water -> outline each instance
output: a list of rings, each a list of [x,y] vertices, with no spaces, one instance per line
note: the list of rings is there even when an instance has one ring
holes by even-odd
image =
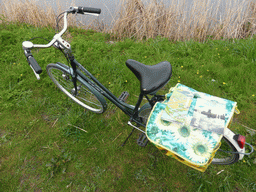
[[[105,23],[111,26],[111,22],[115,19],[116,19],[116,14],[118,11],[120,7],[120,0],[66,0],[64,4],[62,0],[62,6],[66,8],[70,6],[81,6],[90,7],[101,8],[102,11],[100,17],[99,15],[99,20],[101,20]],[[245,5],[251,0],[222,0],[218,1],[214,0],[209,0],[209,9],[212,9],[213,13],[217,8],[218,10],[217,18],[220,19],[224,19],[225,17],[225,10],[226,6],[231,7],[238,7],[241,3]],[[190,14],[189,13],[193,7],[194,2],[197,3],[197,0],[185,0],[186,10],[187,14]],[[173,3],[178,4],[176,3],[181,3],[184,1],[182,0],[162,0],[163,3],[167,6],[171,5]],[[57,8],[56,1],[52,0],[45,0],[46,2],[52,4],[54,8]],[[147,4],[148,0],[142,0],[143,4]],[[219,1],[220,3],[218,8],[218,5]],[[81,20],[83,18],[79,16]],[[39,4],[41,2],[38,0]],[[252,0],[252,1],[256,1],[256,0]]]
[[[111,27],[111,23],[117,18],[116,12],[117,13],[120,7],[120,4],[121,0],[69,0],[63,1],[59,0],[60,4],[63,9],[62,11],[66,10],[69,6],[80,6],[89,7],[100,8],[102,11],[98,19]],[[256,0],[218,0],[218,1],[214,0],[209,0],[209,8],[213,13],[217,9],[218,9],[217,18],[220,19],[224,19],[225,17],[225,8],[226,6],[231,7],[238,7],[241,2],[245,5],[250,1],[254,1],[255,2]],[[45,4],[49,5],[50,4],[56,12],[58,14],[57,8],[58,6],[58,0],[36,0],[43,8]],[[199,2],[196,0],[185,0],[185,3],[186,7],[184,11],[188,14],[193,8],[193,4]],[[167,7],[173,3],[177,5],[177,4],[181,4],[184,0],[161,0]],[[77,19],[79,20],[86,24],[86,20],[90,20],[93,16],[86,17],[78,14]],[[142,2],[146,5],[148,1],[149,0],[142,0]],[[0,4],[1,2],[3,0],[0,0]],[[219,7],[218,4],[219,2],[220,2]],[[159,3],[160,0],[158,0]]]
[[[65,11],[68,7],[72,6],[76,6],[76,7],[80,6],[87,7],[99,8],[101,9],[101,13],[99,16],[99,20],[109,25],[111,25],[111,22],[116,18],[116,14],[120,6],[120,1],[118,0],[67,0],[64,2],[63,0],[61,3],[61,7],[63,7]],[[57,1],[51,0],[43,0],[48,4],[52,4],[54,10],[57,10]],[[86,23],[85,16],[83,15],[77,15],[77,19],[83,21],[83,23]],[[93,19],[96,17],[90,16],[86,16],[86,19]],[[39,4],[44,4],[40,2],[42,1],[37,0]]]

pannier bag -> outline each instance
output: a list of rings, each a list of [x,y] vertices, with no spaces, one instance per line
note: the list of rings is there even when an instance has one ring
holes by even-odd
[[[158,148],[166,154],[187,165],[202,172],[204,172],[211,162],[216,152],[219,148],[221,144],[220,142],[224,133],[225,128],[231,123],[232,117],[235,111],[238,115],[237,103],[232,101],[207,94],[195,90],[179,83],[175,87],[171,88],[168,94],[166,94],[165,99],[162,103],[157,102],[151,112],[147,122],[146,131],[147,138]]]

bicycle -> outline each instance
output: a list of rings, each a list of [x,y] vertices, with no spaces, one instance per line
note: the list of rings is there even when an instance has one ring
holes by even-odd
[[[59,62],[52,64],[48,64],[46,68],[48,75],[61,91],[78,104],[87,109],[95,113],[103,113],[107,108],[105,97],[123,111],[129,118],[128,125],[133,128],[131,132],[122,145],[124,145],[135,129],[139,130],[141,133],[137,142],[138,145],[145,147],[148,142],[145,132],[139,127],[145,127],[149,115],[155,103],[164,101],[165,95],[157,95],[156,92],[166,85],[169,81],[172,75],[172,67],[170,63],[166,61],[150,66],[146,65],[134,60],[128,59],[126,62],[127,67],[132,71],[140,82],[140,94],[135,106],[127,104],[126,100],[129,95],[125,90],[118,98],[104,86],[100,82],[76,60],[71,50],[71,45],[61,37],[67,29],[67,15],[71,13],[74,14],[82,14],[98,16],[101,12],[101,9],[84,7],[70,7],[69,9],[57,16],[57,29],[59,21],[63,18],[64,20],[64,27],[59,33],[55,34],[52,40],[47,44],[34,44],[30,41],[24,41],[22,44],[25,55],[29,64],[37,78],[39,81],[42,69],[34,58],[31,52],[31,48],[47,48],[52,46],[62,51],[71,67]],[[212,161],[213,164],[220,164],[227,165],[232,164],[242,159],[244,156],[249,154],[245,152],[245,137],[241,135],[233,133],[231,130],[227,128],[221,142],[222,142],[221,148],[217,152]],[[142,100],[145,96],[148,102],[141,107],[140,107]],[[59,18],[62,14],[64,17]]]

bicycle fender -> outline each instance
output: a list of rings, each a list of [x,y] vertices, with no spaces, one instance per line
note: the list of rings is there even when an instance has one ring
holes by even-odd
[[[226,128],[224,132],[224,136],[229,140],[236,149],[239,153],[240,151],[239,155],[239,160],[241,160],[244,156],[244,154],[240,154],[241,153],[245,153],[245,148],[241,149],[238,144],[237,141],[235,141],[233,137],[235,136],[235,133],[230,130],[231,129]]]

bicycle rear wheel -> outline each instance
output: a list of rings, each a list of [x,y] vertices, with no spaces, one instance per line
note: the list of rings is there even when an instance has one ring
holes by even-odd
[[[219,149],[216,153],[211,163],[214,164],[225,165],[229,165],[234,163],[238,161],[239,159],[239,154],[238,154],[236,149],[233,145],[228,139],[227,137],[223,136],[222,140],[221,141],[221,145]],[[138,115],[141,119],[141,120],[145,125],[147,122],[147,120],[150,114],[151,110],[152,109],[150,104],[149,103],[145,103],[140,109],[138,113]]]
[[[72,79],[72,75],[71,74],[68,66],[62,64],[63,66],[59,66],[55,64],[48,64],[46,68],[49,76],[56,85],[62,91],[70,98],[78,104],[87,109],[93,112],[98,113],[102,113],[105,111],[106,107],[106,102],[103,96],[97,91],[88,84],[86,86],[85,82],[82,82],[78,76],[77,81],[77,93],[75,96],[75,90]]]
[[[214,164],[225,165],[229,165],[235,163],[239,160],[239,154],[236,152],[238,152],[231,142],[224,136],[226,135],[224,135],[221,141],[221,145],[217,152],[216,153],[211,163]]]

